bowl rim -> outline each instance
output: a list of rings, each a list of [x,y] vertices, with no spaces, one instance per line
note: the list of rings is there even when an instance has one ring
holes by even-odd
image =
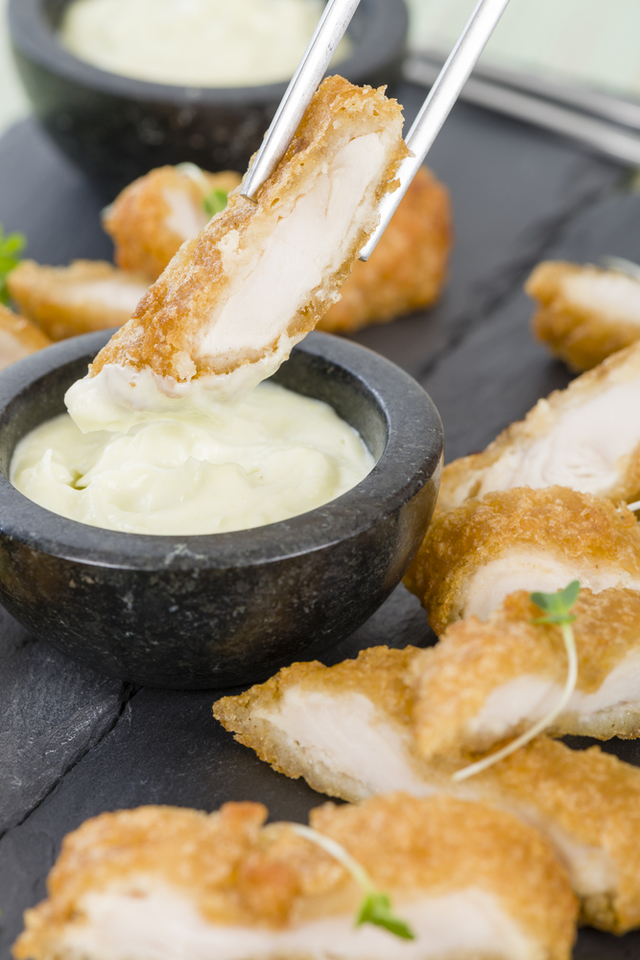
[[[0,537],[19,542],[40,553],[91,566],[106,566],[133,570],[224,569],[276,562],[322,550],[337,542],[354,537],[394,515],[427,485],[442,462],[443,430],[438,411],[427,393],[410,375],[390,361],[362,345],[329,334],[313,332],[294,348],[294,353],[304,352],[364,384],[386,423],[387,437],[381,454],[372,470],[358,485],[328,503],[295,517],[246,530],[200,535],[171,535],[137,534],[109,530],[62,517],[35,503],[15,488],[0,470]],[[99,331],[59,342],[17,362],[0,372],[0,423],[7,421],[7,409],[36,383],[60,367],[91,357],[107,342],[112,331]],[[423,430],[416,434],[416,423],[423,423]]]
[[[279,102],[287,87],[289,80],[269,84],[239,87],[202,87],[154,82],[118,74],[100,68],[78,58],[63,47],[43,10],[44,0],[9,0],[8,13],[9,31],[12,47],[40,66],[78,85],[95,89],[103,93],[141,101],[178,103],[188,106],[211,104],[233,106],[249,100],[255,103]],[[392,51],[401,52],[406,42],[408,26],[408,12],[405,0],[365,0],[374,10],[374,15],[367,22],[367,27],[353,52],[336,66],[357,83],[387,62]]]

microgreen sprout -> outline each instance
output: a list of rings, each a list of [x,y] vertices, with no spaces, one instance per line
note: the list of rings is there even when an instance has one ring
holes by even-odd
[[[209,192],[203,200],[203,207],[206,213],[211,217],[225,209],[228,199],[228,190],[216,188]]]
[[[571,582],[567,587],[554,593],[533,592],[529,598],[545,612],[544,615],[533,619],[532,623],[537,624],[548,623],[560,626],[567,656],[567,675],[563,691],[556,705],[527,731],[499,750],[468,766],[452,774],[455,781],[461,781],[486,769],[522,747],[549,726],[564,709],[575,690],[578,669],[576,645],[572,625],[575,618],[571,610],[577,599],[581,585],[577,580]]]
[[[633,279],[640,281],[640,265],[625,258],[614,256],[604,256],[601,260],[602,268],[625,274]]]
[[[289,825],[294,832],[320,847],[341,864],[362,887],[364,896],[356,917],[355,926],[367,923],[383,927],[393,934],[403,939],[415,939],[415,935],[406,922],[393,914],[391,900],[387,894],[377,889],[368,873],[362,866],[340,843],[309,827],[291,822]]]
[[[9,295],[6,283],[6,279],[8,275],[17,265],[20,259],[20,254],[26,245],[26,239],[21,233],[13,232],[15,233],[5,234],[0,224],[0,302],[5,303],[9,303]]]

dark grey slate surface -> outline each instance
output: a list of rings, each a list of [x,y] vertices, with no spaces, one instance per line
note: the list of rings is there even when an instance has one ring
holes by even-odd
[[[451,191],[455,211],[457,242],[449,291],[436,310],[361,333],[358,338],[420,376],[442,408],[449,457],[483,447],[511,418],[523,415],[539,396],[569,381],[567,372],[530,339],[528,332],[529,304],[520,291],[521,280],[540,257],[555,256],[595,259],[603,252],[639,257],[638,197],[614,192],[623,170],[528,128],[459,104],[446,125],[429,160]],[[0,626],[0,802],[8,827],[0,842],[0,959],[9,960],[9,946],[21,926],[21,911],[42,897],[45,877],[64,835],[87,817],[105,810],[151,802],[178,803],[214,810],[223,800],[251,798],[266,802],[275,818],[303,819],[309,807],[323,799],[304,785],[276,775],[217,726],[210,715],[213,694],[124,689],[62,659],[5,619]],[[73,257],[109,257],[111,248],[96,222],[103,201],[48,144],[28,121],[15,128],[0,141],[0,220],[8,229],[23,229],[30,238],[29,255],[42,262],[63,263]],[[373,618],[325,659],[335,661],[376,643],[424,645],[432,640],[422,608],[400,587]],[[577,960],[636,960],[640,955],[640,935],[618,939],[583,930],[574,954]],[[400,92],[411,116],[423,93],[407,86]],[[639,759],[636,744],[613,744],[609,747],[633,762]]]

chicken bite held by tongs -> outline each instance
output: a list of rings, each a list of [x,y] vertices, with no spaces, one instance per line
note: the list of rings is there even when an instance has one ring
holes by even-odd
[[[378,205],[384,194],[395,186],[394,175],[407,150],[401,136],[402,120],[400,106],[372,88],[357,88],[338,77],[330,77],[318,89],[281,163],[259,190],[256,203],[233,191],[226,207],[196,237],[184,244],[141,302],[133,317],[98,354],[87,378],[72,387],[65,402],[77,423],[86,428],[119,428],[126,419],[134,423],[140,412],[160,415],[177,400],[194,394],[228,400],[271,374],[339,296],[339,288],[379,218]]]
[[[413,938],[397,936],[377,924],[353,925],[364,892],[336,858],[286,823],[263,824],[268,811],[259,803],[229,803],[212,815],[171,807],[147,807],[105,814],[87,822],[65,839],[62,853],[48,880],[49,898],[26,914],[27,928],[14,947],[15,960],[152,960],[182,960],[186,956],[230,960],[321,960],[325,958],[371,960],[439,960],[467,956],[480,960],[569,960],[575,932],[576,905],[565,873],[536,832],[511,817],[481,805],[447,798],[420,799],[397,793],[355,806],[324,805],[311,812],[310,822],[320,842],[325,837],[337,844],[366,871],[374,886],[389,896]],[[513,885],[512,870],[524,862],[528,867]]]

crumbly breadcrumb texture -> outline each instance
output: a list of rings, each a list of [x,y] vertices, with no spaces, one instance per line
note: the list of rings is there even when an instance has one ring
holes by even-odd
[[[50,345],[52,341],[44,334],[38,326],[24,317],[18,315],[0,303],[0,369],[3,369],[19,359]]]
[[[353,913],[362,899],[362,891],[337,861],[319,847],[293,833],[286,823],[263,826],[267,811],[260,803],[227,803],[218,813],[208,814],[172,807],[149,807],[104,814],[86,823],[65,838],[60,856],[48,878],[48,899],[26,914],[26,929],[14,947],[15,960],[64,960],[64,929],[83,922],[83,896],[114,887],[133,894],[141,878],[159,880],[195,903],[206,922],[278,930],[318,918]],[[310,813],[311,826],[343,844],[399,906],[424,894],[439,896],[473,886],[494,895],[506,911],[540,947],[544,960],[568,960],[574,938],[576,906],[566,874],[538,834],[512,817],[479,804],[443,797],[421,799],[394,793],[356,806],[336,806],[330,802]],[[518,883],[514,884],[512,870],[518,871]]]
[[[182,244],[188,237],[177,231],[172,214],[172,200],[175,195],[179,203],[191,205],[194,211],[194,221],[200,213],[203,227],[208,218],[203,209],[203,200],[213,190],[233,191],[240,183],[242,178],[235,170],[212,173],[201,170],[198,176],[191,176],[179,167],[165,166],[153,170],[136,180],[124,189],[107,209],[102,219],[103,226],[114,242],[116,264],[123,270],[144,274],[152,282],[158,278]]]
[[[604,270],[592,265],[583,266],[563,261],[549,261],[538,264],[525,284],[525,291],[539,304],[531,322],[534,335],[575,371],[587,370],[602,362],[607,357],[640,339],[640,281],[615,270]]]
[[[412,720],[418,749],[424,758],[463,752],[487,751],[502,739],[520,734],[532,725],[532,718],[505,719],[500,735],[490,730],[474,730],[471,725],[492,693],[504,684],[523,676],[534,676],[562,688],[567,674],[567,654],[558,625],[532,622],[542,613],[523,590],[509,596],[486,623],[472,617],[450,625],[435,646],[419,652],[410,663],[407,678],[413,687],[414,698]],[[631,590],[610,589],[596,595],[584,587],[571,611],[576,617],[573,627],[578,657],[577,691],[587,694],[597,691],[611,672],[631,652],[640,650],[640,595]],[[555,735],[582,735],[605,739],[613,737],[636,738],[640,733],[640,693],[637,703],[626,703],[611,710],[585,715],[566,709],[546,731]]]
[[[432,305],[440,298],[446,279],[453,230],[448,190],[425,168],[421,166],[368,262],[356,261],[350,275],[340,292],[340,298],[319,321],[317,329],[337,333],[351,333],[371,324],[382,323]]]
[[[610,501],[563,487],[554,486],[540,489],[520,488],[489,493],[481,498],[471,498],[461,506],[435,516],[403,582],[425,605],[432,628],[439,636],[452,623],[460,618],[471,578],[483,566],[517,548],[543,551],[551,558],[562,560],[575,569],[575,578],[580,579],[580,570],[611,567],[620,572],[620,586],[625,586],[625,579],[640,577],[640,532],[633,514],[624,507],[616,508]]]
[[[258,249],[280,218],[286,216],[297,198],[308,189],[329,157],[356,137],[375,132],[384,141],[386,161],[378,182],[367,189],[367,209],[353,234],[344,262],[315,288],[294,315],[283,320],[284,328],[277,334],[294,338],[311,330],[334,301],[366,239],[377,223],[379,199],[396,186],[395,173],[408,151],[401,138],[401,110],[397,103],[386,98],[382,90],[355,87],[336,75],[325,80],[315,95],[282,161],[257,194],[257,204],[241,196],[239,189],[229,195],[227,208],[211,220],[200,234],[185,243],[142,301],[130,321],[100,351],[89,372],[94,376],[108,363],[138,370],[149,367],[155,374],[181,383],[203,374],[225,374],[245,364],[257,362],[276,349],[277,340],[263,348],[239,354],[199,356],[198,351],[206,324],[215,304],[225,301],[232,276],[225,272],[220,244],[233,239],[234,256],[246,249]]]
[[[296,744],[291,744],[273,724],[269,718],[270,711],[278,709],[278,704],[287,689],[298,687],[303,694],[328,690],[336,697],[351,693],[363,694],[374,704],[381,719],[410,731],[413,693],[404,678],[413,658],[420,653],[418,648],[410,646],[402,650],[379,646],[361,651],[355,660],[346,660],[329,668],[317,661],[296,663],[282,669],[265,683],[255,685],[241,695],[220,698],[213,706],[213,715],[242,744],[254,750],[260,758],[279,772],[294,779],[303,777],[313,789],[347,800],[357,800],[366,795],[360,792],[352,779],[328,767],[322,760],[311,758]]]
[[[454,460],[444,468],[436,510],[441,513],[459,506],[471,497],[478,496],[488,470],[501,458],[509,455],[510,451],[523,451],[532,443],[546,435],[565,413],[577,409],[613,384],[640,377],[640,343],[611,357],[596,368],[575,379],[566,389],[554,391],[546,398],[539,400],[522,421],[514,421],[482,452]],[[617,465],[617,478],[615,484],[600,493],[615,502],[633,502],[640,497],[640,446],[626,454]]]
[[[69,267],[54,267],[41,265],[31,260],[24,260],[8,275],[7,284],[11,296],[23,314],[35,323],[53,341],[123,324],[131,315],[132,310],[148,288],[150,282],[142,275],[124,273],[105,261],[76,260]]]
[[[415,706],[410,666],[423,654],[416,648],[401,650],[378,647],[362,652],[358,659],[327,668],[319,664],[297,664],[238,697],[227,697],[214,705],[214,712],[226,728],[279,771],[293,778],[303,776],[314,789],[352,801],[372,795],[368,784],[342,776],[337,764],[315,762],[310,750],[294,742],[277,724],[280,703],[287,690],[299,686],[303,693],[322,692],[328,704],[335,703],[337,711],[345,693],[358,693],[372,700],[375,710],[372,727],[384,736],[385,723],[402,734],[399,746],[416,779],[417,791],[460,796],[504,809],[540,830],[569,869],[573,885],[580,898],[582,921],[604,930],[620,934],[640,924],[640,769],[594,747],[586,751],[575,751],[543,735],[489,769],[460,784],[452,781],[452,774],[478,757],[461,751],[442,757],[421,757],[412,719]],[[366,757],[373,766],[380,762],[369,737]],[[597,877],[601,864],[605,865],[606,877]],[[255,712],[268,719],[255,724]]]

